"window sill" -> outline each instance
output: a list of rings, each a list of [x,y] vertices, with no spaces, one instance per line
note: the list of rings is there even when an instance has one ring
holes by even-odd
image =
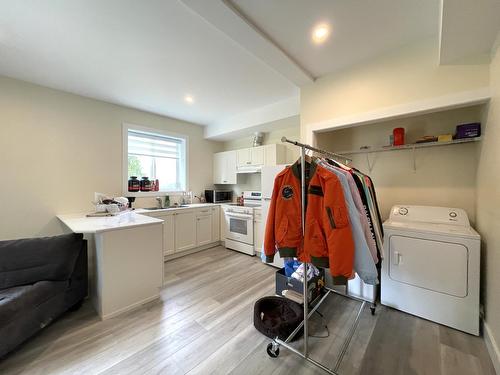
[[[124,197],[156,197],[169,195],[170,196],[177,195],[181,195],[185,192],[183,191],[160,191],[140,192],[130,192],[126,191],[122,193]]]

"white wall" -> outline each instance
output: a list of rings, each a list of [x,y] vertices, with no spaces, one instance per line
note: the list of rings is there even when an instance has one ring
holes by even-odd
[[[197,194],[212,184],[212,153],[221,150],[222,144],[203,139],[203,128],[197,125],[54,90],[0,76],[0,163],[2,167],[2,181],[0,189],[0,206],[2,210],[0,221],[0,239],[6,239],[58,234],[64,230],[54,215],[65,213],[91,211],[94,191],[102,192],[115,196],[122,195],[122,123],[126,122],[186,134],[189,138],[189,188]],[[152,199],[144,199],[137,204],[149,205]]]
[[[387,219],[391,207],[396,204],[435,205],[462,208],[466,210],[471,221],[475,221],[475,193],[478,143],[428,148],[416,150],[416,159],[417,171],[413,170],[412,150],[385,152],[368,154],[372,168],[370,173],[366,159],[366,154],[352,155],[353,165],[371,176],[375,184],[379,203],[383,219]],[[389,136],[395,127],[403,127],[406,131],[406,143],[412,143],[422,136],[454,133],[457,124],[481,121],[483,107],[476,106],[458,109],[397,120],[386,121],[375,124],[338,130],[317,134],[318,147],[333,151],[356,150],[363,146],[377,147],[389,144]]]
[[[379,58],[362,63],[340,72],[319,79],[314,83],[301,88],[301,138],[309,142],[312,138],[310,133],[317,123],[333,122],[337,119],[362,114],[424,100],[462,93],[487,87],[489,83],[489,70],[488,65],[460,65],[438,66],[438,46],[432,40],[396,50]]]
[[[500,344],[500,48],[496,48],[490,68],[492,98],[485,119],[484,140],[481,145],[479,157],[479,166],[477,174],[477,228],[482,237],[482,281],[483,291],[482,298],[485,304],[485,329],[491,338],[496,344],[496,362],[498,372],[500,363],[498,348]]]

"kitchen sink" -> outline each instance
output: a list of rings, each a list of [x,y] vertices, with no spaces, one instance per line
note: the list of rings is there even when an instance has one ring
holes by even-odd
[[[179,205],[175,206],[171,206],[162,208],[158,207],[153,207],[143,208],[146,210],[161,210],[168,209],[179,208],[190,207],[187,205]]]

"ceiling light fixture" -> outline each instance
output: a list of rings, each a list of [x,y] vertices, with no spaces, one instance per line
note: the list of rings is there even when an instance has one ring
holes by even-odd
[[[312,33],[312,39],[316,44],[320,44],[326,41],[330,34],[330,28],[328,24],[323,23],[315,26]]]
[[[186,95],[185,98],[184,98],[187,103],[192,104],[194,102],[194,98],[190,95]]]

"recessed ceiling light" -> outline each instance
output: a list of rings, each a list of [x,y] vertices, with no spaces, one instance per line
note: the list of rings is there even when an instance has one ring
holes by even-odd
[[[192,104],[194,102],[194,98],[190,95],[186,95],[184,99],[185,99],[186,102]]]
[[[320,44],[324,42],[329,37],[330,33],[330,28],[328,24],[323,23],[315,26],[312,33],[312,39],[314,43]]]

